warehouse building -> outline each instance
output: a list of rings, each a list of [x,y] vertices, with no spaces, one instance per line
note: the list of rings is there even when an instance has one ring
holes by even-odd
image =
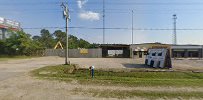
[[[134,44],[130,45],[116,44],[105,44],[100,46],[100,47],[102,50],[102,57],[105,58],[139,58],[145,58],[147,54],[148,49],[153,48],[166,48],[170,50],[171,57],[174,58],[203,58],[203,46],[201,45],[173,45],[169,44],[153,43],[144,43],[142,44]]]
[[[132,58],[136,59],[141,58],[145,58],[147,54],[149,48],[166,48],[170,50],[170,54],[172,58],[199,58],[197,59],[203,58],[203,46],[201,45],[173,45],[169,44],[153,43],[145,43],[143,44],[135,44],[131,45],[119,44],[101,44],[98,48],[92,49],[70,49],[69,52],[69,56],[72,58]],[[46,50],[46,56],[63,56],[65,55],[63,50]]]
[[[20,25],[20,23],[16,21],[11,20],[0,17],[0,40],[4,39],[9,37],[9,33],[12,31],[15,31],[21,30]],[[12,30],[10,31],[8,30]]]
[[[142,44],[136,44],[130,45],[130,50],[132,51],[131,56],[133,58],[145,58],[145,57],[147,53],[148,49],[153,48],[168,48],[170,51],[172,59],[173,58],[203,58],[203,46],[201,45],[172,45],[168,44],[154,43],[146,43]]]
[[[102,44],[103,45],[100,45],[101,50],[102,48],[102,57],[105,58],[130,58],[130,45],[118,44]]]
[[[134,44],[130,45],[130,48],[132,52],[131,55],[132,58],[145,58],[146,54],[147,56],[148,49],[153,48],[169,48],[170,50],[171,46],[167,44],[155,43],[145,43],[143,44]]]
[[[173,45],[171,46],[172,56],[174,58],[202,58],[203,56],[203,46],[201,45]]]

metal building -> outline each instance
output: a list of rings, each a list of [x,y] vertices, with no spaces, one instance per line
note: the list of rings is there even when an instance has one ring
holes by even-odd
[[[203,56],[203,46],[201,45],[173,45],[171,46],[172,56],[174,58],[202,58]]]
[[[169,48],[170,50],[170,45],[166,44],[156,43],[145,43],[141,44],[134,44],[130,46],[131,52],[131,57],[134,58],[145,58],[147,54],[148,50],[148,49],[153,48]]]
[[[105,58],[130,58],[130,45],[118,44],[102,44],[103,45],[100,45],[101,50],[102,48],[102,57]]]
[[[145,58],[146,55],[149,48],[166,48],[170,49],[170,53],[172,58],[203,58],[203,46],[201,45],[173,45],[169,44],[153,43],[146,43],[142,44],[134,44],[130,46],[131,52],[132,50],[131,57],[134,58]]]

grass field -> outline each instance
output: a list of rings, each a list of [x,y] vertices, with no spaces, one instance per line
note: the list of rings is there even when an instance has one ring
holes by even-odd
[[[32,74],[33,75],[40,78],[44,78],[54,80],[59,80],[68,82],[76,80],[79,84],[84,85],[112,86],[133,87],[179,87],[177,88],[184,87],[190,87],[192,88],[203,87],[203,73],[181,72],[132,72],[118,71],[120,72],[97,70],[95,72],[95,77],[91,79],[90,72],[88,69],[78,69],[73,66],[57,65],[59,66],[49,66],[35,70],[31,72]],[[106,97],[125,98],[137,96],[140,97],[146,97],[152,99],[161,97],[172,98],[176,97],[187,98],[185,99],[192,97],[199,98],[203,98],[203,92],[197,92],[199,91],[193,92],[184,92],[178,91],[172,92],[164,91],[139,91],[131,90],[133,91],[119,90],[97,90],[93,89],[87,90],[76,89],[74,90],[75,92],[92,93],[94,97],[95,96]]]

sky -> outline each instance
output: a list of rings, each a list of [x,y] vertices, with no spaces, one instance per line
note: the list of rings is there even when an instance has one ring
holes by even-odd
[[[177,14],[177,29],[203,29],[203,0],[105,0],[105,27],[114,29],[105,29],[105,43],[112,44],[131,44],[132,38],[132,9],[134,12],[133,19],[134,29],[143,29],[141,30],[134,30],[134,37],[133,35],[134,44],[142,43],[146,43],[157,42],[171,44],[173,35],[173,30],[144,30],[147,29],[173,29],[173,14]],[[103,0],[0,0],[0,16],[5,18],[15,20],[21,23],[21,27],[25,30],[24,31],[32,35],[40,35],[40,28],[49,27],[48,30],[52,33],[56,30],[60,29],[64,31],[66,30],[61,28],[65,27],[65,19],[63,19],[63,15],[61,6],[61,2],[67,2],[70,12],[70,16],[69,27],[84,27],[82,28],[70,28],[68,32],[73,35],[86,40],[92,43],[103,43],[103,30],[100,28],[103,28],[103,15],[102,11],[103,7]],[[198,44],[203,45],[203,30],[177,30],[177,44]],[[51,27],[59,27],[57,28],[49,28]]]

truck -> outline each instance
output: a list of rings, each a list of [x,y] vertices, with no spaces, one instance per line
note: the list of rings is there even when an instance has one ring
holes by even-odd
[[[155,68],[172,68],[171,58],[170,51],[169,49],[165,48],[157,48],[153,49],[148,49],[148,52],[145,59],[145,64],[148,66]]]

